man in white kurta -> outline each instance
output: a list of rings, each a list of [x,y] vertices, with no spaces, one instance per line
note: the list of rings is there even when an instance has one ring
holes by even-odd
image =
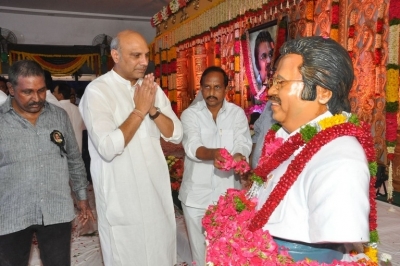
[[[55,96],[54,96],[50,90],[46,90],[46,101],[59,107],[61,107],[61,106],[59,102]]]
[[[60,106],[62,108],[67,112],[73,128],[80,152],[82,153],[82,134],[85,127],[83,120],[78,108],[75,104],[71,103],[70,98],[72,88],[68,84],[64,83],[61,83],[54,88],[53,94],[57,99]]]
[[[219,67],[209,67],[203,72],[201,80],[201,95],[204,99],[196,102],[183,112],[181,116],[184,131],[183,144],[186,153],[183,180],[179,193],[179,197],[181,201],[189,236],[193,259],[197,265],[205,265],[205,241],[201,221],[209,205],[215,203],[222,194],[229,188],[241,188],[240,180],[234,175],[234,170],[224,171],[215,166],[215,160],[220,148],[224,148],[238,160],[245,160],[250,155],[252,143],[247,118],[243,110],[238,106],[225,100],[227,90],[228,78],[225,72]],[[206,151],[212,155],[207,158],[200,150]]]
[[[160,135],[167,141],[179,143],[182,137],[182,125],[172,109],[168,99],[161,89],[154,82],[154,76],[150,74],[142,78],[148,62],[148,50],[146,42],[140,34],[130,31],[122,31],[111,43],[112,54],[115,64],[114,69],[89,84],[81,100],[79,107],[87,128],[89,137],[89,150],[91,157],[91,171],[95,193],[101,246],[105,265],[138,265],[142,266],[165,265],[174,265],[176,260],[176,226],[167,165],[160,145]],[[166,124],[170,125],[169,131],[162,127]],[[168,138],[163,132],[168,132]]]
[[[61,106],[67,113],[71,121],[74,131],[76,139],[78,144],[79,150],[82,154],[82,138],[83,130],[85,130],[85,126],[81,115],[77,106],[71,103],[69,99],[65,100],[60,100],[59,102]]]
[[[2,91],[0,89],[0,105],[1,105],[6,101],[8,96]]]

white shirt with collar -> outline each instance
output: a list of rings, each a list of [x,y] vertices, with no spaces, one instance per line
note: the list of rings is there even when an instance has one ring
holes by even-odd
[[[61,105],[58,100],[52,93],[50,90],[47,90],[46,93],[46,101],[59,107],[61,107]]]
[[[367,159],[362,147],[355,137],[345,136],[335,139],[324,146],[317,152],[307,164],[293,185],[272,214],[268,222],[264,225],[263,230],[268,230],[272,236],[290,240],[311,243],[329,242],[334,243],[369,242],[369,223],[368,218],[370,206],[369,201],[369,186],[370,176]],[[257,209],[261,208],[295,156],[301,151],[302,146],[287,160],[271,172],[273,176],[264,189],[264,185],[259,192],[259,200]],[[289,134],[282,128],[277,133],[277,137],[281,137],[285,140],[297,133],[299,129]],[[310,122],[318,121],[332,115],[329,111]]]
[[[60,107],[64,109],[67,113],[69,117],[73,127],[75,135],[79,148],[79,149],[82,154],[82,133],[85,128],[85,126],[81,115],[77,106],[71,103],[69,99],[67,100],[60,100],[59,103]]]
[[[185,158],[185,168],[183,176],[183,181],[179,193],[180,200],[187,206],[197,208],[206,208],[211,204],[216,202],[221,194],[222,194],[229,188],[240,188],[240,183],[235,178],[233,171],[221,171],[213,166],[214,161],[207,161],[199,160],[196,156],[196,151],[199,147],[203,146],[207,148],[226,148],[230,154],[240,153],[248,158],[251,152],[252,144],[247,118],[243,110],[234,104],[230,103],[225,100],[217,116],[216,121],[214,121],[211,113],[208,109],[204,100],[202,100],[190,106],[182,113],[181,118],[184,133],[182,141],[186,155]]]
[[[6,94],[2,91],[0,89],[0,105],[1,105],[6,101],[8,97],[7,94]]]

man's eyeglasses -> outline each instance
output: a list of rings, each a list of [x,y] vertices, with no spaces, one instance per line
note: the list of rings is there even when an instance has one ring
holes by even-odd
[[[259,60],[265,61],[265,59],[266,61],[268,57],[269,58],[271,59],[273,55],[273,50],[272,50],[267,54],[268,53],[263,53],[259,55]]]
[[[267,86],[269,87],[267,88],[271,88],[273,86],[277,86],[277,89],[280,90],[282,86],[282,83],[287,82],[305,82],[302,80],[280,80],[277,78],[269,78],[267,82],[262,85]]]

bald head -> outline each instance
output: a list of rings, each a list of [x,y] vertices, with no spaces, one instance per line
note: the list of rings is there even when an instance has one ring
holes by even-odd
[[[121,47],[121,42],[123,42],[130,38],[133,38],[134,41],[140,41],[146,44],[147,46],[147,44],[143,36],[139,33],[135,31],[129,30],[126,30],[119,32],[116,37],[114,37],[110,45],[110,49],[114,49],[119,51]]]
[[[138,79],[143,77],[148,64],[149,50],[148,46],[144,38],[140,33],[130,30],[126,30],[121,32],[112,40],[111,45],[111,54],[115,64],[113,69],[122,77],[126,79],[131,81],[133,85]]]

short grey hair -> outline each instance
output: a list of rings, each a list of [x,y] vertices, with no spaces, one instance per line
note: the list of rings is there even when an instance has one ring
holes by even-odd
[[[42,79],[45,79],[45,75],[44,71],[40,65],[36,62],[31,60],[21,60],[13,63],[11,67],[9,69],[8,74],[9,82],[13,85],[11,86],[16,87],[18,85],[18,81],[19,77],[24,77],[39,76],[44,78]]]
[[[110,49],[113,49],[119,51],[120,49],[120,41],[118,36],[117,36],[113,38],[110,45]]]

